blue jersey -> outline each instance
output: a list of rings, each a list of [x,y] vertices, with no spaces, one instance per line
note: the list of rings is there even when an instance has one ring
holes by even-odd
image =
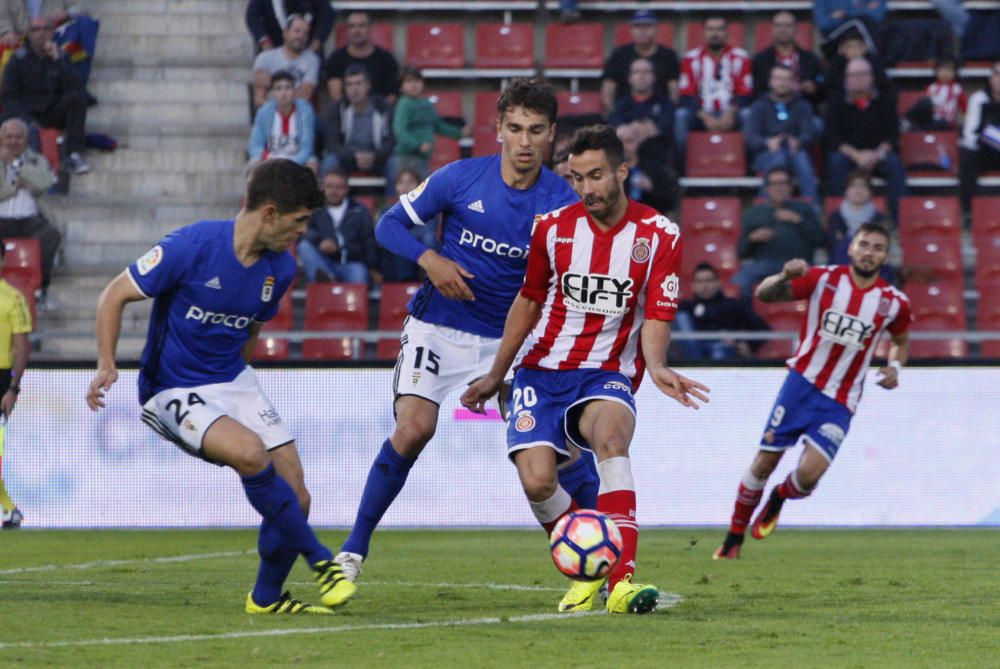
[[[141,404],[163,389],[191,387],[233,381],[247,365],[240,354],[249,336],[248,328],[253,321],[264,322],[276,316],[280,299],[294,279],[297,264],[290,254],[266,251],[258,261],[248,268],[238,260],[233,247],[234,220],[199,222],[172,232],[127,269],[131,278],[143,295],[155,298],[139,374],[139,397]]]
[[[500,154],[457,161],[438,170],[414,190],[403,196],[394,208],[402,208],[412,223],[420,225],[444,213],[441,254],[459,264],[475,277],[466,280],[475,297],[475,301],[461,301],[445,298],[427,281],[408,304],[410,313],[420,320],[483,336],[500,338],[507,313],[523,282],[533,226],[536,217],[576,201],[578,197],[564,179],[543,167],[535,184],[529,189],[521,190],[510,187],[502,179]]]

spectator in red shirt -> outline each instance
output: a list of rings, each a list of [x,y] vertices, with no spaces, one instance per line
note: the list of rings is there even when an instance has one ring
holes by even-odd
[[[678,157],[682,162],[688,133],[693,130],[706,130],[716,132],[734,130],[740,126],[739,111],[748,104],[753,92],[750,56],[743,48],[727,45],[727,20],[720,16],[708,16],[704,22],[705,45],[688,51],[682,61],[680,83],[680,106],[676,114],[675,135]]]
[[[934,130],[941,129],[948,130],[957,128],[961,116],[965,113],[967,106],[967,98],[961,84],[957,80],[957,64],[952,58],[944,58],[934,62],[935,81],[927,86],[925,93],[906,113],[906,119],[914,130]]]

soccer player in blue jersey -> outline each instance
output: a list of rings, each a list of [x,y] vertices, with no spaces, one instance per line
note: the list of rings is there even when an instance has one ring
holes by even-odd
[[[383,444],[370,470],[354,525],[337,558],[347,578],[354,580],[361,570],[375,527],[404,486],[409,471],[436,430],[440,404],[452,390],[464,386],[489,370],[502,334],[505,316],[523,281],[533,223],[537,216],[579,200],[566,181],[542,166],[543,156],[554,137],[557,102],[553,89],[545,82],[524,79],[511,82],[498,99],[497,139],[503,144],[500,153],[491,156],[457,161],[438,170],[387,212],[377,225],[376,236],[383,247],[422,266],[428,279],[408,305],[410,314],[404,326],[394,380],[396,429]],[[574,496],[579,506],[592,509],[596,503],[598,481],[591,456],[586,453],[560,471],[559,495]],[[444,214],[441,252],[429,249],[411,235],[412,226],[424,224]],[[531,504],[537,518],[545,525],[544,505]]]
[[[261,560],[256,585],[246,599],[245,611],[254,614],[332,613],[331,607],[345,603],[357,588],[344,578],[328,547],[321,544],[306,520],[310,501],[294,439],[259,386],[253,370],[247,365],[263,322],[275,317],[280,299],[294,279],[297,265],[287,250],[305,231],[311,210],[323,205],[322,195],[310,170],[287,159],[273,159],[257,165],[248,178],[244,206],[234,220],[203,221],[175,230],[113,280],[100,295],[97,317],[98,367],[87,392],[87,405],[95,411],[105,406],[105,395],[117,378],[115,354],[125,304],[155,297],[138,379],[143,422],[193,456],[234,469],[239,474],[248,500],[263,518],[257,543]],[[304,604],[282,589],[285,580],[299,554],[307,560],[318,582],[323,606]]]

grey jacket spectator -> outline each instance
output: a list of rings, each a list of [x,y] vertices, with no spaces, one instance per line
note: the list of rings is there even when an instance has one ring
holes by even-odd
[[[333,28],[335,16],[331,3],[327,0],[266,0],[248,0],[245,16],[246,24],[256,43],[261,50],[282,46],[284,41],[283,33],[289,17],[296,14],[304,17],[310,23],[309,46],[313,51],[320,53]]]
[[[263,51],[255,59],[252,70],[252,81],[254,92],[254,109],[258,108],[266,102],[271,83],[271,76],[280,71],[288,71],[294,76],[296,94],[299,98],[310,101],[318,84],[321,62],[320,57],[313,51],[307,48],[309,29],[309,23],[301,18],[292,18],[284,32],[284,42],[282,46]]]
[[[362,65],[368,73],[373,93],[394,104],[399,88],[399,64],[389,51],[371,42],[371,20],[366,12],[355,11],[348,15],[346,20],[348,44],[331,54],[324,64],[324,75],[326,79],[327,91],[332,101],[338,101],[343,94],[345,72],[353,65]]]
[[[811,105],[799,95],[795,95],[786,103],[778,102],[769,94],[756,100],[751,106],[744,133],[747,148],[753,155],[767,149],[766,139],[780,135],[794,137],[802,147],[806,147],[817,138],[815,119]]]
[[[392,129],[391,109],[384,99],[369,94],[370,85],[363,67],[353,66],[347,70],[345,78],[345,97],[338,102],[329,106],[325,119],[325,148],[321,166],[322,174],[338,166],[350,173],[356,171],[384,175],[386,163],[394,148]]]

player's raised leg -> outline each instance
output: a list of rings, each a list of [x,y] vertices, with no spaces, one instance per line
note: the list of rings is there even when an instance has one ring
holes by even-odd
[[[771,535],[776,529],[780,512],[786,500],[803,498],[810,495],[829,466],[831,457],[807,438],[806,444],[796,469],[789,474],[784,481],[773,489],[767,503],[754,521],[751,532],[754,539],[763,539]]]
[[[754,460],[743,476],[738,487],[730,528],[722,544],[712,556],[717,560],[738,558],[750,521],[762,497],[767,480],[780,461],[784,451],[762,451],[758,452]]]

